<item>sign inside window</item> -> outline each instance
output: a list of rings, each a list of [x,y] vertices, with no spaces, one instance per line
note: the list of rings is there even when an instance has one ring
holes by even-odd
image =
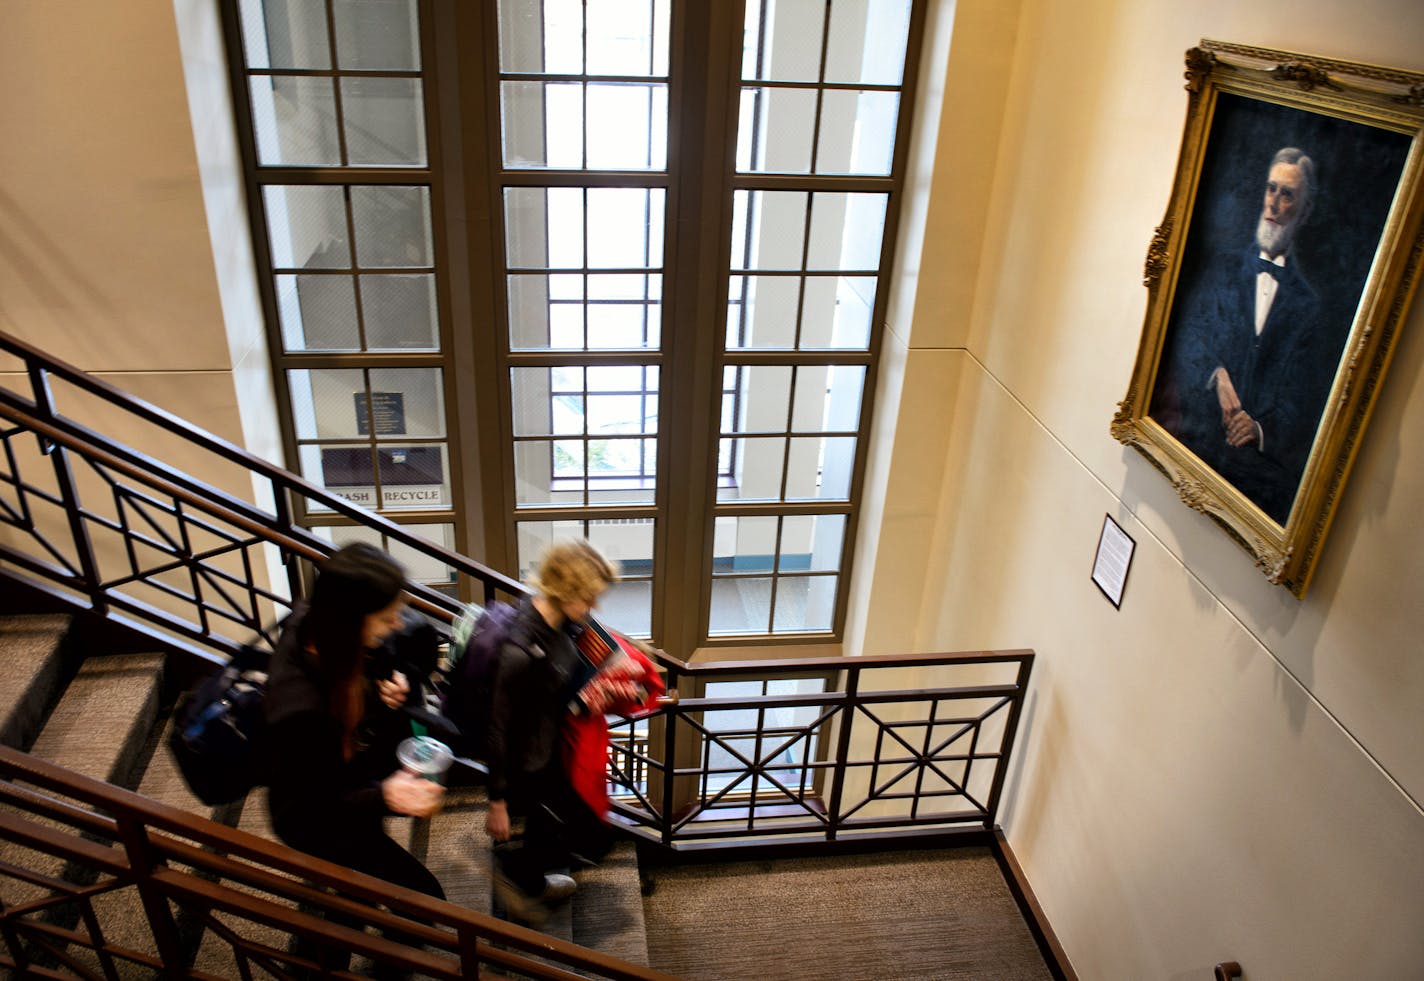
[[[365,392],[353,392],[357,430],[359,435],[370,435],[373,421],[376,435],[405,435],[406,429],[403,392],[371,392],[368,398]]]

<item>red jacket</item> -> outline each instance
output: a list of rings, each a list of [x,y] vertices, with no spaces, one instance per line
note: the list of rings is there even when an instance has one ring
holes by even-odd
[[[568,717],[564,731],[564,759],[567,775],[576,793],[600,817],[606,816],[609,806],[607,791],[607,766],[610,741],[605,714],[628,715],[656,707],[658,698],[665,692],[665,685],[652,661],[626,638],[596,628],[585,630],[578,640],[580,651],[599,671],[578,693],[582,710]],[[607,645],[615,639],[619,649],[615,651]]]

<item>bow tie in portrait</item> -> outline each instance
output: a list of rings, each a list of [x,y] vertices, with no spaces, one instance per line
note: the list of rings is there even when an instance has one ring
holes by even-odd
[[[1268,274],[1279,281],[1284,271],[1284,267],[1262,257],[1256,256],[1256,272],[1259,273],[1263,272]]]

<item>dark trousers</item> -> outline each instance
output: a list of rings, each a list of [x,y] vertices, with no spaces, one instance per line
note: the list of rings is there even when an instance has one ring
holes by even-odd
[[[315,856],[440,899],[446,898],[438,880],[422,863],[378,828],[359,831],[347,828],[344,833],[331,834],[324,840],[287,843]],[[315,950],[313,945],[299,939],[293,951],[316,960],[331,970],[344,970],[349,963],[349,951]],[[420,944],[414,937],[391,931],[384,934],[387,940],[419,948]],[[333,913],[329,918],[332,922],[359,929],[359,922]],[[384,976],[387,972],[377,970],[377,977]],[[400,976],[399,972],[388,972],[393,976]]]
[[[553,872],[568,872],[575,854],[589,862],[597,862],[607,854],[614,841],[613,830],[574,792],[561,769],[529,781],[524,793],[514,798],[515,809],[525,817],[525,828],[521,840],[495,849],[495,860],[499,870],[527,895],[538,896],[544,892],[544,875]]]

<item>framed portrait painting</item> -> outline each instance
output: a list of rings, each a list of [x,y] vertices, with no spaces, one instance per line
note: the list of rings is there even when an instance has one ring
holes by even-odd
[[[1169,208],[1149,247],[1144,276],[1150,299],[1130,387],[1112,423],[1113,436],[1141,451],[1172,481],[1185,503],[1213,518],[1250,552],[1270,580],[1303,597],[1364,431],[1420,273],[1424,107],[1424,75],[1222,42],[1204,41],[1186,54],[1187,119]]]

